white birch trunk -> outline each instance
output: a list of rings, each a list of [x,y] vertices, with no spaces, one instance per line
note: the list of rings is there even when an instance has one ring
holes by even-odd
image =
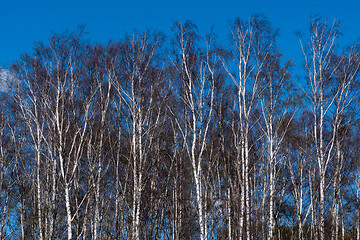
[[[39,239],[42,240],[43,238],[42,218],[41,204],[42,200],[41,193],[40,171],[40,159],[41,161],[40,154],[40,146],[39,142],[37,145],[38,145],[36,149],[36,156],[37,172],[36,176],[37,188],[37,201],[38,215],[39,233]],[[40,141],[40,133],[38,129],[37,132],[38,141]]]
[[[248,129],[246,129],[245,138],[245,160],[244,158],[245,164],[244,162],[245,168],[244,174],[245,182],[245,191],[244,195],[246,196],[245,202],[246,220],[246,239],[251,239],[250,236],[250,196],[249,177],[249,150]]]
[[[132,239],[136,240],[138,239],[136,234],[137,234],[136,216],[137,210],[136,211],[137,201],[137,197],[138,193],[137,192],[139,187],[138,184],[138,164],[136,146],[136,135],[135,131],[137,131],[136,121],[133,121],[133,125],[132,144],[132,148],[133,160],[132,158],[133,164],[133,185],[134,183],[133,190],[133,194],[132,213]]]
[[[20,217],[21,237],[22,240],[25,240],[25,236],[24,221],[24,206],[22,198],[20,201]]]
[[[318,152],[318,156],[319,180],[319,198],[320,196],[319,203],[319,234],[320,240],[324,240],[325,236],[324,227],[324,217],[325,211],[324,207],[325,203],[325,174],[324,157],[323,136],[324,111],[323,108],[323,96],[322,89],[320,89],[320,98],[319,102],[320,106],[320,111],[319,128],[315,128],[315,141],[319,141]],[[317,138],[317,131],[319,131],[319,135]],[[317,126],[316,124],[315,127]]]
[[[270,150],[269,148],[270,154],[270,168],[269,185],[270,189],[269,190],[270,195],[269,196],[269,231],[268,240],[272,240],[274,237],[275,222],[274,217],[274,199],[275,191],[274,187],[275,183],[274,174],[274,168],[273,170],[274,165],[273,160],[274,162],[273,149],[272,147],[273,143],[271,138],[269,145],[270,143]]]
[[[55,226],[54,227],[55,222],[54,215],[55,215],[56,205],[55,206],[56,198],[56,183],[57,185],[56,177],[57,165],[57,161],[52,158],[51,161],[52,173],[51,177],[52,183],[51,204],[50,209],[50,222],[49,237],[52,238]]]
[[[69,188],[68,184],[65,184],[65,200],[67,220],[67,232],[68,240],[71,240],[72,238],[72,218],[70,202],[70,197]]]
[[[228,220],[227,218],[228,224],[228,239],[231,240],[232,240],[232,224],[231,220],[232,222],[231,213],[232,215],[231,208],[231,197],[230,188],[229,186],[227,190],[226,207],[227,216]]]
[[[138,139],[139,165],[138,182],[136,192],[136,214],[135,227],[136,225],[135,234],[135,239],[140,239],[140,216],[141,204],[142,184],[143,167],[144,161],[143,148],[142,134],[143,136],[142,121],[143,123],[142,111],[139,103],[139,106],[137,107],[138,111],[138,135]]]

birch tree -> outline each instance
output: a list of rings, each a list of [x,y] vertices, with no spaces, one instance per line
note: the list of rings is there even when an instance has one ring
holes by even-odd
[[[212,50],[212,37],[207,38],[206,49],[202,52],[197,48],[196,43],[198,38],[196,26],[189,22],[185,22],[184,24],[178,23],[174,25],[174,31],[175,37],[173,41],[174,53],[174,59],[172,60],[179,75],[179,83],[175,85],[180,88],[179,96],[184,105],[184,112],[181,118],[176,120],[177,126],[181,134],[187,156],[190,161],[195,188],[196,206],[201,239],[208,239],[208,231],[207,214],[204,210],[204,191],[206,191],[204,184],[203,167],[204,161],[204,153],[208,139],[210,123],[213,115],[215,73],[213,68],[214,58]]]
[[[129,165],[132,172],[132,186],[131,221],[131,239],[142,239],[141,228],[141,214],[143,205],[142,201],[145,184],[147,164],[149,159],[155,136],[156,128],[159,124],[161,112],[158,103],[157,88],[161,79],[156,70],[157,52],[162,42],[162,36],[158,34],[149,34],[151,33],[137,34],[127,35],[123,48],[122,62],[124,71],[123,76],[124,84],[117,82],[114,85],[116,92],[121,99],[126,109],[126,124],[129,135],[129,141],[130,151],[128,157]]]
[[[24,63],[22,70],[18,69],[17,79],[23,79],[23,82],[18,82],[17,93],[15,99],[21,111],[21,117],[25,122],[32,148],[33,148],[34,163],[36,164],[35,183],[36,181],[36,194],[38,238],[43,239],[44,238],[43,225],[43,214],[42,212],[44,201],[42,194],[44,186],[41,180],[43,176],[41,173],[42,151],[44,135],[45,121],[43,112],[44,102],[39,95],[40,89],[42,85],[41,77],[42,73],[39,61],[37,59],[33,59],[27,55],[23,55]],[[25,87],[19,86],[24,83]]]
[[[82,154],[85,134],[90,116],[90,109],[94,92],[84,95],[80,86],[81,36],[81,32],[72,34],[55,34],[49,39],[49,46],[37,45],[35,57],[25,56],[23,60],[24,68],[19,64],[19,79],[25,83],[18,88],[27,90],[19,93],[18,100],[23,116],[27,123],[31,138],[34,144],[36,162],[38,166],[36,176],[38,201],[43,198],[40,180],[40,171],[49,172],[51,178],[46,178],[52,182],[48,201],[51,207],[47,218],[43,219],[42,206],[41,201],[37,207],[38,215],[39,237],[51,238],[54,228],[54,218],[61,210],[54,204],[61,200],[57,197],[58,193],[63,192],[66,216],[67,239],[72,239],[74,214],[78,211],[78,206],[72,205],[71,200],[72,194],[71,190],[74,183],[74,179]],[[50,168],[41,167],[42,158],[46,154]],[[63,188],[59,187],[58,172]],[[50,229],[43,230],[43,226]],[[44,222],[49,224],[44,226]]]
[[[87,133],[90,115],[90,109],[92,102],[93,93],[90,94],[87,99],[84,99],[83,105],[76,105],[76,94],[81,94],[79,86],[78,66],[76,63],[79,52],[78,46],[79,36],[74,35],[69,38],[60,36],[54,39],[56,41],[50,43],[50,55],[55,58],[47,60],[47,75],[50,77],[49,81],[53,80],[54,101],[48,102],[49,113],[48,117],[52,124],[56,140],[55,145],[55,155],[58,159],[60,176],[64,187],[64,195],[66,214],[66,220],[67,238],[72,240],[73,228],[73,222],[74,214],[77,210],[77,206],[72,206],[71,201],[71,190],[74,183],[74,177],[76,173],[83,150],[85,133]]]
[[[339,216],[341,209],[341,199],[343,194],[341,191],[342,186],[345,182],[343,173],[347,164],[345,155],[346,153],[346,147],[350,134],[350,130],[357,112],[359,101],[359,97],[358,88],[359,80],[358,80],[360,64],[359,59],[359,50],[358,45],[353,45],[338,57],[334,57],[334,65],[335,71],[333,81],[331,85],[332,93],[334,96],[334,105],[331,109],[332,119],[332,125],[333,131],[332,136],[334,143],[334,159],[332,165],[333,171],[333,177],[332,216],[332,239],[338,239],[339,235],[339,226],[340,220]]]
[[[344,151],[342,145],[349,125],[352,120],[352,114],[345,116],[350,112],[354,112],[353,106],[358,105],[353,101],[357,100],[356,93],[353,88],[356,84],[359,67],[357,49],[356,45],[348,48],[348,51],[337,55],[336,50],[337,39],[340,33],[337,21],[332,24],[326,22],[322,22],[318,19],[312,19],[311,24],[311,39],[309,43],[309,53],[304,52],[306,67],[310,89],[308,96],[312,104],[314,124],[313,135],[314,147],[317,160],[317,168],[319,180],[319,221],[318,230],[320,239],[325,239],[325,196],[327,187],[326,176],[330,171],[330,166],[335,166],[332,178],[332,188],[333,192],[332,201],[332,226],[331,239],[338,239],[340,196],[341,169],[344,163],[343,155]]]
[[[17,130],[10,124],[10,116],[4,115],[6,110],[9,114],[9,109],[5,105],[1,106],[0,119],[0,210],[1,214],[0,221],[0,239],[14,238],[16,236],[16,232],[19,228],[19,225],[12,224],[12,219],[16,217],[16,207],[18,196],[16,192],[17,187],[16,182],[16,172],[18,171],[17,167],[21,152],[22,138],[16,138]],[[12,102],[6,100],[2,95],[0,100],[8,104]]]
[[[93,47],[87,47],[86,52],[86,61],[84,61],[85,66],[82,72],[82,76],[85,80],[84,84],[89,84],[89,93],[95,93],[92,102],[93,116],[89,122],[89,131],[84,141],[84,152],[86,152],[87,164],[81,167],[87,169],[88,177],[87,208],[89,205],[89,211],[86,211],[84,223],[89,221],[90,225],[90,234],[93,239],[98,239],[100,234],[101,227],[101,220],[105,219],[106,209],[100,206],[105,205],[109,205],[109,197],[103,194],[107,187],[101,184],[106,175],[111,161],[107,161],[109,154],[105,149],[108,148],[108,138],[109,130],[108,125],[111,123],[106,123],[106,120],[109,120],[109,108],[112,100],[111,93],[112,91],[111,72],[106,71],[106,48],[102,45],[98,44]],[[86,224],[84,224],[83,231],[83,235],[87,237]]]
[[[340,33],[338,27],[338,23],[329,24],[328,22],[323,23],[318,19],[312,19],[310,31],[309,53],[304,52],[307,77],[310,88],[308,95],[312,105],[312,110],[314,122],[313,133],[313,137],[317,166],[317,173],[319,181],[319,221],[318,225],[319,239],[325,239],[325,202],[326,180],[326,176],[333,152],[335,143],[334,133],[328,142],[325,137],[326,119],[331,115],[330,110],[334,102],[334,95],[329,94],[327,87],[329,86],[330,81],[333,76],[337,66],[334,69],[331,63],[334,55],[336,45],[336,41]]]
[[[245,22],[237,18],[231,27],[231,40],[232,46],[230,63],[228,65],[224,60],[224,67],[227,72],[229,77],[235,85],[236,89],[236,96],[233,107],[235,116],[233,124],[233,143],[236,150],[236,157],[235,164],[238,176],[240,193],[239,206],[239,238],[250,239],[250,215],[251,211],[250,206],[250,162],[250,151],[252,146],[250,142],[251,136],[251,131],[254,124],[252,120],[254,109],[258,101],[259,88],[262,80],[261,71],[263,69],[265,60],[269,57],[269,51],[272,43],[268,44],[266,37],[273,37],[268,32],[267,26],[268,22],[259,16],[254,16]]]
[[[289,186],[293,201],[293,206],[296,216],[294,216],[294,230],[297,231],[297,239],[301,240],[305,239],[306,227],[312,207],[311,190],[308,181],[309,175],[311,174],[310,169],[312,159],[311,157],[312,136],[309,130],[312,126],[311,117],[309,112],[305,112],[297,119],[290,122],[289,129],[285,137],[282,153],[286,156],[284,156],[286,162],[288,175]]]
[[[275,223],[274,215],[275,209],[275,204],[277,176],[277,169],[284,163],[280,162],[282,158],[280,153],[282,145],[291,120],[292,122],[293,115],[290,103],[292,102],[291,98],[295,96],[290,79],[291,64],[289,61],[283,68],[280,64],[280,53],[274,52],[273,54],[271,49],[275,43],[275,39],[270,40],[269,52],[261,51],[267,55],[264,64],[263,74],[264,80],[262,84],[263,86],[261,93],[261,108],[264,127],[263,126],[264,138],[264,145],[267,162],[269,191],[268,193],[269,199],[269,216],[268,223],[269,221],[268,239],[274,239]]]

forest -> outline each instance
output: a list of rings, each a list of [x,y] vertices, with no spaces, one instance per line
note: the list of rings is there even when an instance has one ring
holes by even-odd
[[[36,43],[32,53],[25,53],[9,67],[1,69],[0,143],[0,239],[174,239],[262,239],[321,240],[360,239],[360,42],[355,40],[351,46],[340,46],[339,41],[342,31],[339,22],[316,17],[310,19],[308,33],[298,35],[299,43],[296,47],[303,52],[303,62],[295,66],[294,61],[286,60],[277,45],[279,33],[265,16],[255,15],[248,19],[235,18],[229,25],[227,42],[219,42],[216,33],[211,31],[203,37],[196,25],[190,21],[174,23],[169,34],[153,31],[128,33],[121,40],[112,40],[105,43],[95,43],[88,39],[84,28],[52,34],[46,43]],[[299,77],[295,72],[300,70],[303,74]]]

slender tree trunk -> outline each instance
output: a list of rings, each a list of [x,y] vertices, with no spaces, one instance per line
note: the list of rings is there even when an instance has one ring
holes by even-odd
[[[359,204],[360,194],[360,172],[358,169],[355,173],[356,193],[357,200],[356,203]],[[359,207],[356,211],[356,240],[360,240],[360,210]]]
[[[245,194],[246,198],[245,203],[246,219],[246,239],[251,239],[250,236],[250,196],[249,177],[249,150],[248,129],[246,129],[245,138],[245,165],[244,163],[245,171],[244,175],[245,181]]]
[[[138,240],[138,235],[137,237],[138,232],[136,223],[136,218],[137,208],[136,210],[137,204],[137,198],[138,194],[137,192],[139,188],[138,183],[138,164],[136,146],[137,146],[136,139],[136,135],[135,131],[137,131],[136,121],[133,121],[133,125],[132,142],[132,150],[133,160],[132,158],[133,164],[133,185],[134,183],[133,190],[133,194],[132,213],[132,239],[134,240]]]
[[[65,200],[67,220],[67,226],[68,240],[71,240],[72,238],[72,217],[71,213],[70,198],[69,187],[67,183],[65,185]]]
[[[340,198],[340,185],[339,187],[340,181],[340,176],[341,166],[340,166],[342,159],[341,160],[340,143],[338,137],[336,140],[336,160],[335,165],[336,163],[335,170],[333,184],[333,194],[332,215],[332,239],[337,240],[338,240],[339,234],[339,210],[340,204],[339,206]]]
[[[232,222],[231,213],[232,215],[231,208],[231,198],[230,185],[227,189],[226,193],[226,209],[228,225],[227,224],[228,228],[227,230],[228,232],[228,239],[231,240],[232,240]]]
[[[269,180],[269,229],[268,240],[272,240],[274,237],[275,222],[274,217],[274,202],[275,188],[274,190],[275,181],[274,170],[275,172],[274,155],[274,151],[273,132],[272,126],[273,124],[271,116],[270,115],[270,120],[268,124],[268,138],[269,150],[268,148],[269,154],[269,175],[270,173]]]
[[[41,161],[40,154],[40,145],[38,142],[38,146],[36,149],[36,156],[37,172],[36,176],[37,188],[37,203],[38,217],[39,239],[42,240],[43,238],[42,212],[42,208],[41,204],[42,200],[41,191],[40,172],[40,159]],[[37,130],[38,139],[40,142],[40,134],[39,130]]]
[[[56,202],[56,196],[57,184],[56,177],[57,165],[57,161],[52,158],[51,159],[51,168],[52,173],[51,177],[52,183],[51,202],[50,207],[50,221],[49,238],[52,238],[55,226],[55,220]]]
[[[314,130],[316,142],[318,142],[319,143],[318,148],[318,156],[319,180],[319,234],[320,240],[324,240],[324,233],[325,235],[324,228],[324,220],[325,208],[324,210],[325,202],[325,180],[324,157],[323,136],[323,125],[324,121],[323,98],[323,93],[321,88],[320,90],[320,97],[319,101],[320,107],[319,125],[315,124],[315,130]],[[317,132],[319,132],[319,136],[317,136]]]
[[[241,193],[240,199],[240,203],[239,230],[239,236],[242,240],[243,238],[244,223],[245,215],[245,201],[246,195],[245,190],[246,192],[245,181],[245,176],[246,178],[245,170],[244,145],[244,141],[242,138],[241,147],[241,158],[239,155],[237,160],[242,162],[238,165],[241,166],[241,176],[239,177],[240,185],[240,195]],[[243,136],[240,137],[243,138]]]

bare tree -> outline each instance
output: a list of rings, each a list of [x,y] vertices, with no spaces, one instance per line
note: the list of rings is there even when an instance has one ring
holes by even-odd
[[[84,30],[52,35],[46,44],[37,43],[32,55],[24,54],[13,67],[16,78],[11,76],[5,89],[0,83],[0,97],[11,96],[15,103],[4,102],[0,109],[0,238],[43,239],[61,238],[74,239],[194,239],[319,239],[360,238],[359,207],[360,189],[358,152],[359,114],[359,43],[354,44],[340,53],[336,41],[340,34],[338,23],[323,22],[319,19],[312,19],[308,45],[301,47],[304,53],[307,88],[302,92],[294,88],[291,62],[284,62],[276,43],[277,33],[265,17],[256,15],[244,21],[236,18],[230,27],[231,44],[228,49],[218,46],[213,32],[203,39],[195,25],[190,22],[174,24],[170,50],[165,49],[163,34],[149,32],[128,34],[121,41],[111,41],[107,44],[94,44],[84,38]]]
[[[312,104],[313,117],[314,121],[313,138],[316,152],[317,164],[317,173],[319,177],[319,222],[318,226],[319,236],[321,240],[325,239],[325,228],[324,224],[325,220],[325,202],[326,174],[332,155],[335,142],[334,141],[334,135],[330,141],[325,141],[325,132],[326,119],[329,114],[335,98],[327,92],[326,89],[335,71],[331,64],[336,44],[336,40],[339,36],[338,23],[334,22],[333,24],[325,23],[321,23],[319,19],[312,19],[311,24],[311,39],[309,43],[309,53],[304,52],[306,65],[305,65],[308,76],[308,82],[310,86],[310,90],[308,97]]]
[[[30,56],[23,56],[26,63],[24,68],[17,77],[23,80],[25,82],[18,83],[18,89],[16,99],[17,104],[21,110],[21,116],[25,123],[31,140],[31,144],[34,150],[34,161],[36,165],[36,179],[34,179],[36,183],[37,222],[38,230],[38,238],[43,240],[43,212],[42,214],[43,197],[41,194],[43,186],[41,179],[41,159],[44,134],[45,120],[42,111],[44,105],[43,100],[39,96],[39,88],[41,85],[39,66],[39,62],[35,59],[31,59]],[[20,84],[25,84],[25,88],[21,88]]]
[[[355,84],[359,68],[357,48],[352,46],[349,51],[336,56],[336,41],[340,33],[337,21],[331,24],[327,22],[322,22],[318,19],[314,18],[311,22],[311,38],[308,52],[303,48],[310,90],[307,95],[312,104],[313,120],[313,138],[317,164],[317,175],[319,179],[319,198],[318,202],[319,210],[319,219],[318,230],[320,239],[325,239],[325,196],[327,187],[330,182],[326,183],[327,175],[330,171],[330,166],[335,166],[332,178],[333,191],[332,216],[333,230],[331,234],[332,239],[337,239],[338,235],[340,198],[339,185],[341,181],[341,171],[344,160],[342,146],[347,129],[352,117],[346,118],[346,113],[354,106],[354,102],[357,98],[354,89]]]
[[[16,193],[16,175],[18,162],[19,160],[21,144],[21,138],[16,138],[14,126],[11,126],[10,120],[10,116],[5,115],[5,111],[10,109],[6,109],[6,106],[1,106],[0,119],[0,210],[1,214],[0,221],[0,239],[15,238],[18,226],[12,223],[13,220],[16,216],[16,206],[18,197]],[[9,104],[9,101],[1,97],[3,102]]]
[[[236,150],[236,160],[235,164],[237,171],[240,186],[239,223],[239,237],[242,238],[250,239],[250,207],[250,168],[251,132],[253,127],[257,120],[254,121],[254,111],[258,100],[258,96],[263,78],[261,75],[265,63],[270,57],[275,33],[270,32],[268,28],[269,24],[267,20],[259,16],[253,16],[248,21],[244,22],[237,18],[231,27],[232,44],[233,48],[231,52],[231,64],[227,65],[224,60],[224,66],[230,78],[234,83],[236,87],[236,100],[234,100],[234,108],[235,116],[233,124],[234,145]]]
[[[190,160],[195,188],[196,202],[196,206],[201,239],[208,239],[208,230],[207,215],[204,204],[205,203],[204,194],[206,191],[204,184],[203,166],[204,162],[204,153],[208,139],[210,123],[212,119],[213,112],[215,73],[213,68],[215,59],[212,50],[212,37],[210,36],[207,41],[206,48],[204,52],[197,48],[196,43],[198,38],[196,26],[189,22],[185,22],[184,24],[178,23],[174,25],[174,29],[175,37],[173,41],[174,53],[174,59],[172,60],[179,75],[179,83],[173,85],[180,88],[179,95],[184,105],[184,111],[181,115],[177,115],[176,123],[181,135],[187,156]]]
[[[343,178],[344,166],[346,166],[346,160],[345,155],[346,149],[346,145],[348,141],[350,130],[357,112],[359,101],[358,87],[359,82],[358,77],[360,68],[359,55],[359,45],[355,45],[348,48],[348,50],[339,56],[334,58],[334,78],[331,85],[332,93],[334,97],[333,107],[331,109],[331,113],[333,117],[332,124],[333,131],[332,136],[334,143],[334,159],[332,164],[333,170],[333,185],[332,208],[332,239],[338,239],[339,235],[339,227],[340,221],[339,217],[342,198],[341,188],[344,183]]]
[[[143,33],[142,35],[138,34],[128,35],[123,47],[123,54],[122,58],[124,83],[116,82],[114,84],[115,89],[125,108],[127,118],[126,123],[129,133],[129,143],[130,149],[128,157],[129,167],[132,171],[132,195],[131,212],[130,214],[132,221],[130,230],[132,239],[140,239],[142,236],[140,230],[141,228],[140,215],[142,211],[142,196],[145,185],[147,163],[149,157],[155,136],[156,128],[159,124],[161,112],[157,100],[158,96],[156,90],[159,85],[159,77],[156,70],[156,60],[157,51],[162,42],[162,36],[158,34]]]
[[[274,239],[275,223],[274,214],[275,210],[275,206],[277,175],[277,169],[284,165],[281,161],[282,157],[280,153],[286,132],[288,131],[288,127],[294,116],[294,113],[291,105],[292,99],[295,95],[293,90],[291,89],[292,85],[290,79],[289,67],[291,67],[291,63],[287,63],[287,65],[283,67],[280,66],[280,58],[279,53],[273,54],[269,53],[267,61],[264,64],[264,77],[262,93],[261,106],[264,126],[263,130],[265,138],[264,145],[268,167],[267,165],[269,180],[269,222],[268,239]]]
[[[19,77],[22,81],[19,86],[18,103],[22,111],[23,118],[26,122],[35,150],[36,173],[38,224],[39,232],[39,238],[48,238],[52,236],[54,228],[54,216],[61,210],[53,206],[60,200],[56,196],[59,191],[63,191],[66,213],[66,226],[68,239],[72,239],[74,214],[78,211],[78,206],[72,206],[71,199],[71,189],[83,150],[84,138],[91,113],[89,114],[93,96],[95,92],[91,92],[87,96],[83,94],[80,86],[81,36],[81,30],[79,33],[59,35],[55,34],[50,38],[48,47],[40,45],[36,48],[36,57],[23,56],[24,68],[19,64]],[[45,177],[44,181],[51,179],[52,185],[52,190],[42,190],[41,177]],[[42,206],[47,200],[50,205],[50,212],[43,218]],[[49,160],[49,168],[42,164],[43,157]],[[63,189],[60,188],[57,175],[59,171]],[[50,199],[43,199],[42,192],[46,193]],[[51,177],[42,176],[40,172],[49,173]],[[51,196],[47,192],[51,192]]]

